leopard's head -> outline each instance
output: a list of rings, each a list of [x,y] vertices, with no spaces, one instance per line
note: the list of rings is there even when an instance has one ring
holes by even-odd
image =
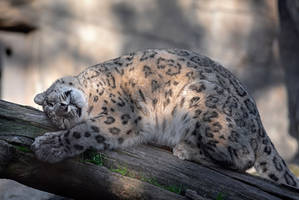
[[[77,79],[73,77],[64,77],[56,81],[44,92],[37,94],[34,99],[34,102],[42,106],[44,111],[50,119],[58,128],[63,129],[67,129],[72,127],[76,124],[84,120],[86,111],[88,106],[88,102],[86,97],[82,91],[76,87],[78,83]]]

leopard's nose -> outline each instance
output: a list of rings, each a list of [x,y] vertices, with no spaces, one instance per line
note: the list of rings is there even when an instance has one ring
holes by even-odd
[[[68,104],[65,102],[61,102],[63,103],[60,103],[61,110],[65,111],[63,112],[68,112]]]

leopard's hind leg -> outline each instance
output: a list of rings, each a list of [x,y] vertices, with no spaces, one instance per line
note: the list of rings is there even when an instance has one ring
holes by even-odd
[[[187,154],[186,158],[198,157],[200,161],[204,155],[205,160],[207,160],[222,167],[237,170],[242,172],[253,166],[255,159],[255,149],[251,145],[251,140],[256,137],[256,133],[250,132],[249,128],[254,125],[256,121],[249,114],[249,112],[243,102],[231,93],[224,89],[216,83],[204,80],[200,80],[192,83],[186,87],[181,97],[184,101],[181,109],[189,114],[191,120],[183,126],[188,126],[190,131],[184,136],[185,141],[193,141],[192,145],[180,144],[174,149],[174,153],[180,157],[184,157],[183,154]],[[195,152],[201,152],[201,155]]]

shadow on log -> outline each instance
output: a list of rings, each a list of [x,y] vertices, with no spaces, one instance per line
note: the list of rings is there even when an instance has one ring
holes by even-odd
[[[186,189],[188,195],[200,199],[223,199],[238,200],[242,199],[251,200],[261,199],[265,200],[294,199],[299,200],[299,191],[286,186],[280,186],[255,176],[219,169],[204,167],[195,163],[180,160],[166,150],[151,146],[143,145],[119,151],[89,152],[75,158],[66,160],[57,164],[49,164],[37,161],[29,148],[35,137],[55,129],[42,112],[33,108],[14,104],[0,100],[0,177],[14,180],[31,187],[60,195],[77,199],[188,199],[184,196]]]

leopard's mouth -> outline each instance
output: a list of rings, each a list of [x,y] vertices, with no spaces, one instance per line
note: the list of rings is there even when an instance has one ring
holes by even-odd
[[[81,107],[76,106],[76,105],[71,104],[67,107],[69,107],[66,116],[68,116],[72,118],[80,118],[82,114],[82,110]]]
[[[72,127],[75,123],[77,123],[82,114],[82,109],[79,107],[73,105],[69,108],[70,110],[62,115],[61,116],[63,123],[63,127],[64,125],[63,129],[68,129]]]

